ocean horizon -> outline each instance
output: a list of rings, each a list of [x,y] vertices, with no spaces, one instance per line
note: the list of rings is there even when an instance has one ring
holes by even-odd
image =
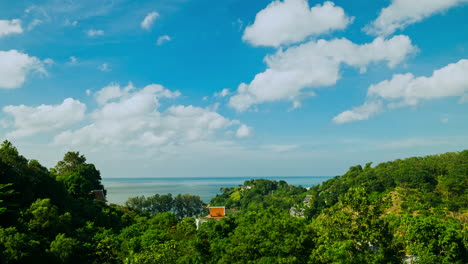
[[[265,179],[279,181],[283,180],[290,184],[298,186],[309,187],[317,185],[335,176],[272,176],[270,177],[184,177],[140,178],[105,178],[101,180],[107,192],[107,199],[109,203],[124,205],[129,197],[142,196],[148,197],[157,194],[165,194],[170,193],[173,195],[188,193],[194,195],[198,195],[204,202],[208,203],[212,198],[221,193],[220,189],[226,187],[234,187],[243,184],[246,180],[257,179]]]

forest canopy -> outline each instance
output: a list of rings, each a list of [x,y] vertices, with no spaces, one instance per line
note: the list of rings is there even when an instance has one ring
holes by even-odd
[[[149,197],[130,197],[125,205],[109,204],[96,198],[92,191],[101,190],[106,193],[99,170],[79,152],[69,152],[51,169],[42,166],[39,161],[24,158],[10,142],[4,141],[0,148],[0,263],[402,263],[406,261],[416,263],[468,263],[468,150],[423,157],[416,157],[386,162],[374,166],[370,163],[351,167],[346,173],[309,188],[290,185],[286,181],[250,180],[236,187],[224,189],[206,205],[195,195],[155,194]],[[207,221],[197,227],[195,218],[206,215],[208,206],[226,206],[228,214],[223,219]]]

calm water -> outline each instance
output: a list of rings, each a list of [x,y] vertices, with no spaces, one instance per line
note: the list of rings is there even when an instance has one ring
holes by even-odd
[[[313,176],[309,177],[223,177],[215,178],[211,177],[201,178],[115,178],[107,178],[102,181],[107,191],[107,200],[111,203],[124,204],[128,197],[140,196],[143,195],[147,197],[156,194],[165,194],[170,193],[174,195],[189,193],[195,195],[199,195],[203,201],[208,202],[220,192],[220,188],[227,187],[234,187],[243,184],[245,180],[256,179],[266,179],[279,181],[284,180],[290,184],[295,185],[300,185],[304,187],[308,187],[319,184],[328,179],[333,178],[328,176]]]

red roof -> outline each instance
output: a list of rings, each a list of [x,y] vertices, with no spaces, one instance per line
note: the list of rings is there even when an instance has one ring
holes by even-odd
[[[225,216],[225,207],[210,207],[209,210],[209,217],[212,218],[217,219],[224,218]]]

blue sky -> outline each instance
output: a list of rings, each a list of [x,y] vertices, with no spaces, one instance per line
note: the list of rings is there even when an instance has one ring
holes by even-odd
[[[189,0],[134,1],[122,0],[72,0],[12,1],[0,0],[0,138],[12,141],[25,156],[52,168],[66,151],[80,151],[100,169],[103,177],[268,176],[340,175],[351,165],[468,149],[468,39],[468,0],[312,1],[300,0],[266,1],[227,0],[223,1]]]

